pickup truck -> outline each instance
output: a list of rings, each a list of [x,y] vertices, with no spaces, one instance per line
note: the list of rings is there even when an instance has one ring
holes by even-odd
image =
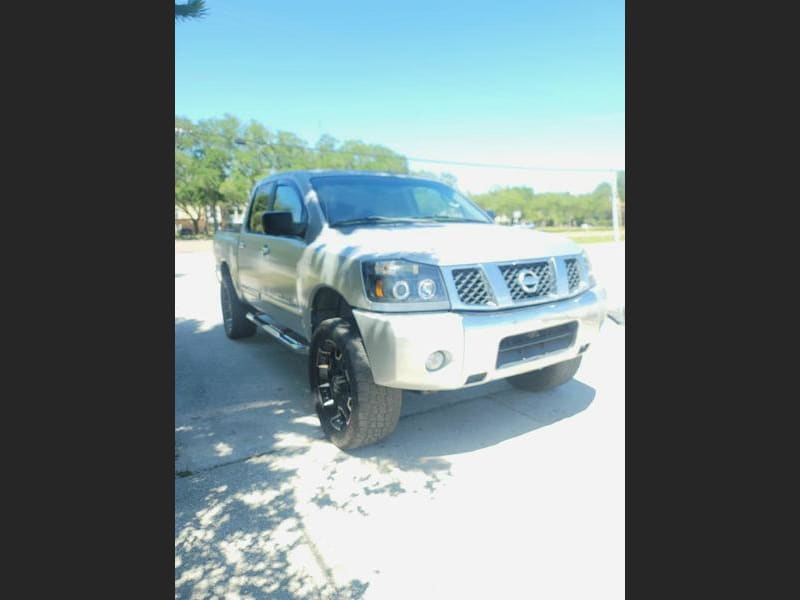
[[[459,389],[505,378],[515,387],[532,391],[546,390],[565,383],[577,373],[583,355],[600,330],[606,315],[606,292],[597,285],[589,259],[577,244],[565,237],[526,229],[496,225],[490,215],[452,187],[436,181],[392,174],[323,170],[286,172],[266,177],[254,186],[240,231],[218,231],[214,245],[224,330],[231,340],[251,336],[260,328],[294,351],[308,355],[308,378],[316,409],[324,434],[342,450],[373,443],[394,431],[401,412],[402,390],[426,391]]]

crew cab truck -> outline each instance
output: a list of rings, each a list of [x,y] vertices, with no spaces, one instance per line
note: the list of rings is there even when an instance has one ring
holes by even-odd
[[[255,184],[240,232],[219,231],[214,241],[224,331],[231,340],[253,335],[260,327],[290,349],[308,355],[308,378],[320,423],[327,437],[342,450],[376,442],[393,432],[400,417],[402,390],[451,390],[506,378],[515,387],[537,392],[563,384],[576,374],[583,354],[597,335],[606,316],[605,291],[597,285],[588,256],[573,242],[564,236],[496,225],[490,215],[453,188],[437,181],[391,174],[342,171],[292,171],[269,176]]]

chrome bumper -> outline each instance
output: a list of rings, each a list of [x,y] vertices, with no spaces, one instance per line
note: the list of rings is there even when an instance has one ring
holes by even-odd
[[[606,290],[594,288],[576,297],[538,306],[492,312],[381,313],[354,309],[353,313],[363,338],[375,382],[388,387],[413,390],[448,390],[476,385],[545,367],[577,356],[581,348],[595,339],[606,316]],[[506,337],[556,326],[577,320],[578,326],[574,343],[565,349],[506,366],[496,368],[500,342]],[[449,358],[445,366],[431,373],[424,367],[427,359],[434,351],[442,351]],[[474,383],[466,384],[468,377],[483,373],[487,375]]]

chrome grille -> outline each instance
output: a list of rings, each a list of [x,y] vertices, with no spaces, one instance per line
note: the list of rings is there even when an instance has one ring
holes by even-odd
[[[550,261],[542,261],[533,263],[501,265],[500,269],[513,301],[518,301],[539,298],[556,293],[556,278]],[[526,292],[521,286],[518,280],[519,273],[527,269],[531,270],[537,277],[539,282],[534,291],[530,292]]]
[[[485,305],[489,303],[492,297],[489,287],[480,269],[476,268],[468,268],[464,269],[456,269],[451,272],[459,298],[462,303],[470,305]]]
[[[573,258],[565,259],[565,263],[570,293],[574,292],[580,286],[581,280],[581,275],[577,259]]]

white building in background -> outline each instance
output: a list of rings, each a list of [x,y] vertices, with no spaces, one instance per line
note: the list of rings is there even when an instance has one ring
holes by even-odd
[[[241,225],[243,221],[244,217],[245,207],[236,207],[228,212],[229,216],[228,222],[234,225]]]
[[[243,222],[246,207],[236,207],[224,210],[216,206],[216,212],[217,222],[220,226],[225,225],[239,227]],[[190,215],[178,207],[175,207],[175,231],[178,232],[183,228],[193,229],[193,225]],[[211,233],[214,221],[211,209],[207,208],[204,215],[199,220],[198,225],[201,232],[207,230]],[[223,214],[227,217],[223,220]]]

